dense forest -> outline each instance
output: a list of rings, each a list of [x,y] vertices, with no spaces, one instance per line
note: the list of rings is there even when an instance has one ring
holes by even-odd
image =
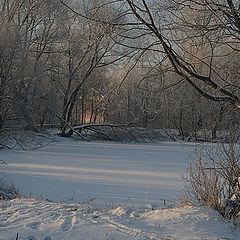
[[[240,60],[240,5],[238,1],[224,0],[211,1],[207,0],[175,0],[165,1],[119,0],[64,1],[52,0],[0,0],[0,133],[12,129],[34,129],[44,126],[54,125],[59,127],[61,135],[66,135],[68,127],[93,123],[132,124],[139,127],[162,129],[176,129],[182,139],[193,138],[199,131],[209,138],[215,138],[218,131],[225,132],[236,131],[240,124]]]

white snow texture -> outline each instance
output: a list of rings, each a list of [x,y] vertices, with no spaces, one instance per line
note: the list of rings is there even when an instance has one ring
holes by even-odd
[[[40,149],[32,151],[14,150],[1,150],[0,159],[6,161],[8,165],[3,167],[6,174],[6,181],[11,182],[18,186],[25,197],[9,201],[0,201],[0,240],[12,239],[45,240],[86,240],[157,239],[161,240],[186,239],[192,240],[197,239],[217,240],[224,239],[240,239],[240,230],[231,223],[221,218],[218,213],[206,208],[185,206],[185,207],[164,208],[165,198],[167,205],[182,196],[182,182],[179,174],[186,171],[189,161],[189,155],[194,149],[195,145],[177,143],[143,144],[88,143],[80,141],[64,140]]]

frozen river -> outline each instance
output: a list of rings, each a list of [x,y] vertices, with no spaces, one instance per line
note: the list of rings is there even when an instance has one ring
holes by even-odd
[[[6,161],[8,165],[4,167],[7,181],[16,185],[25,196],[33,196],[56,201],[84,201],[94,197],[96,202],[100,202],[106,204],[147,204],[158,205],[162,203],[163,199],[170,200],[177,200],[183,193],[181,177],[178,175],[186,172],[190,160],[189,156],[195,148],[195,145],[172,142],[165,142],[158,144],[130,144],[108,143],[95,142],[89,143],[78,141],[65,140],[45,147],[37,150],[24,151],[22,150],[4,150],[0,151],[0,159]]]

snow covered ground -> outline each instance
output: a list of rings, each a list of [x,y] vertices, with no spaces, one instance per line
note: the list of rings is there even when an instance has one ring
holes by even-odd
[[[0,208],[0,240],[15,240],[18,233],[18,239],[37,240],[129,240],[145,240],[149,239],[156,240],[198,240],[202,239],[207,240],[236,240],[240,239],[240,230],[225,220],[221,219],[217,213],[209,209],[204,209],[193,207],[186,207],[180,208],[155,210],[129,207],[120,207],[106,210],[93,208],[86,205],[74,204],[52,203],[41,200],[27,199],[18,199],[1,203]]]
[[[6,180],[17,185],[26,198],[0,202],[0,240],[11,239],[15,240],[18,234],[18,239],[39,240],[62,240],[66,239],[77,240],[82,239],[86,240],[157,239],[161,240],[186,239],[207,239],[211,240],[230,239],[240,239],[240,229],[223,219],[215,212],[209,209],[189,206],[163,209],[164,198],[168,204],[182,196],[182,182],[179,174],[185,172],[189,162],[189,156],[194,149],[195,145],[170,142],[152,145],[148,144],[123,144],[94,142],[90,143],[75,141],[69,139],[58,142],[37,150],[26,151],[20,150],[0,150],[0,158],[8,163],[4,168]]]
[[[27,151],[19,150],[2,150],[0,153],[0,158],[9,164],[5,167],[8,182],[13,183],[19,187],[24,196],[34,196],[56,201],[84,201],[90,198],[96,198],[95,202],[99,202],[107,204],[129,203],[136,204],[151,204],[157,207],[165,200],[176,200],[182,196],[182,182],[179,174],[186,172],[189,161],[189,155],[196,146],[192,145],[171,142],[154,145],[148,144],[124,144],[74,141],[68,140],[61,140],[61,142],[50,144],[52,145],[36,150]]]

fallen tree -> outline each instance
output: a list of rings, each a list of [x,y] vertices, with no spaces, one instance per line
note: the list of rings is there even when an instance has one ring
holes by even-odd
[[[130,134],[133,139],[137,142],[139,142],[138,138],[127,128],[132,125],[130,124],[115,124],[106,123],[102,124],[86,124],[74,127],[73,129],[74,131],[78,131],[80,134],[84,131],[90,131],[97,134],[97,136],[98,136],[106,140],[115,141],[121,140],[117,137],[116,130],[119,129],[123,130]],[[110,128],[112,133],[115,133],[114,136],[109,135],[106,131],[103,131],[104,128]],[[68,133],[68,135],[73,134],[73,132],[71,129]]]

